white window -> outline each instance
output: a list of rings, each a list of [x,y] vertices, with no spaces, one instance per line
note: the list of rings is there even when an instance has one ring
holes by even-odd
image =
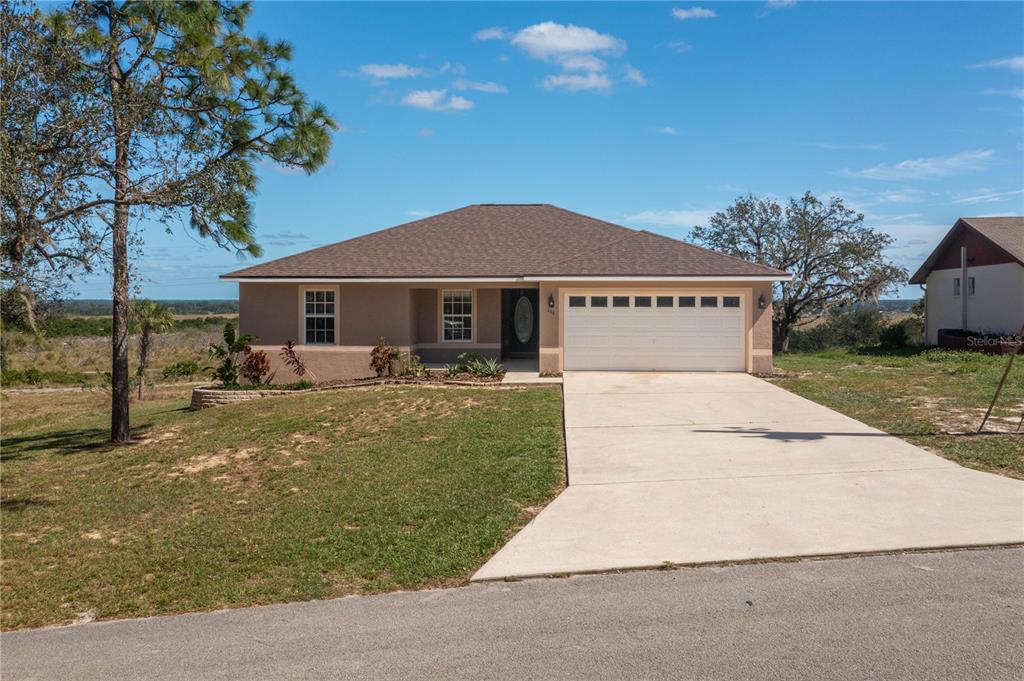
[[[971,297],[975,295],[975,277],[971,276],[973,277],[968,277],[968,296]]]
[[[305,344],[335,344],[335,292],[331,290],[305,290],[304,295],[304,316]]]
[[[961,285],[961,281],[959,277],[955,277],[953,281],[953,293],[954,297],[960,296]]]
[[[472,290],[443,290],[442,295],[442,313],[443,341],[472,341]]]

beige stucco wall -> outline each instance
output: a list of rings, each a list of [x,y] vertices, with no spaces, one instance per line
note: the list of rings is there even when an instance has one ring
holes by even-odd
[[[474,341],[470,343],[442,342],[439,333],[441,326],[441,288],[395,284],[304,285],[285,283],[241,283],[239,292],[240,332],[256,335],[278,372],[278,383],[296,380],[278,358],[280,348],[288,339],[302,341],[301,294],[304,288],[336,288],[338,301],[337,342],[336,346],[300,346],[299,351],[319,381],[369,376],[369,351],[380,335],[406,352],[412,351],[429,363],[453,362],[460,352],[472,351],[496,358],[500,356],[501,330],[501,288],[509,284],[484,282],[453,285],[449,287],[474,290]],[[560,312],[564,297],[573,291],[618,289],[685,292],[717,290],[745,294],[749,319],[748,368],[755,373],[770,373],[772,366],[771,283],[751,283],[607,282],[541,282],[539,287],[539,367],[542,372],[561,372],[562,364]],[[767,306],[761,310],[756,301],[764,294]],[[552,309],[547,304],[550,295],[557,301]]]
[[[412,286],[403,284],[310,284],[253,282],[239,284],[240,332],[258,336],[259,342],[253,347],[266,352],[276,373],[275,382],[292,382],[298,380],[279,358],[280,347],[290,340],[297,341],[301,356],[319,381],[364,377],[370,374],[368,353],[381,335],[404,352],[415,352],[427,363],[454,362],[458,354],[471,350],[495,358],[500,358],[501,324],[501,285],[489,282],[456,284],[442,288],[474,290],[474,341],[465,343],[444,342],[440,337],[441,319],[441,287]],[[302,297],[304,289],[332,289],[336,291],[336,345],[303,345]]]

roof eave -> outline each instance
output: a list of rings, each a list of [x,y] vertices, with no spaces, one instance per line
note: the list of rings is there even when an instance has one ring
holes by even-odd
[[[467,276],[445,277],[441,276],[425,277],[392,276],[378,277],[350,277],[237,275],[232,273],[219,276],[220,280],[229,282],[306,283],[418,283],[441,282],[465,282],[488,281],[492,282],[597,281],[650,282],[663,281],[700,282],[704,281],[783,282],[792,280],[792,275],[787,273],[700,275],[533,275],[511,276],[502,275],[492,276]]]

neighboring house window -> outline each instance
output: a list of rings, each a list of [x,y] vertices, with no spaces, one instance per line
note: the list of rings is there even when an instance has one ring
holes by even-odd
[[[442,313],[443,341],[472,341],[472,290],[444,290],[442,297]]]
[[[961,290],[960,292],[961,286],[961,281],[959,277],[953,279],[953,293],[954,297],[960,296]]]
[[[331,290],[306,290],[304,294],[305,306],[305,344],[335,344],[335,292]]]
[[[968,296],[975,296],[975,277],[968,277]]]

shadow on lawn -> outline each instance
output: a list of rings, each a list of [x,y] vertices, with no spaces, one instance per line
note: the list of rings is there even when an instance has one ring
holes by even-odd
[[[39,497],[11,497],[7,498],[0,498],[0,509],[9,512],[18,512],[23,511],[30,507],[44,506],[48,506],[53,503],[47,499]]]
[[[153,424],[145,423],[132,428],[133,441],[122,444],[110,443],[110,430],[106,428],[88,428],[57,430],[43,433],[12,437],[4,437],[0,449],[0,461],[7,462],[24,458],[30,454],[50,451],[63,455],[70,455],[79,453],[111,451],[123,447],[138,444],[137,439],[146,435]]]

